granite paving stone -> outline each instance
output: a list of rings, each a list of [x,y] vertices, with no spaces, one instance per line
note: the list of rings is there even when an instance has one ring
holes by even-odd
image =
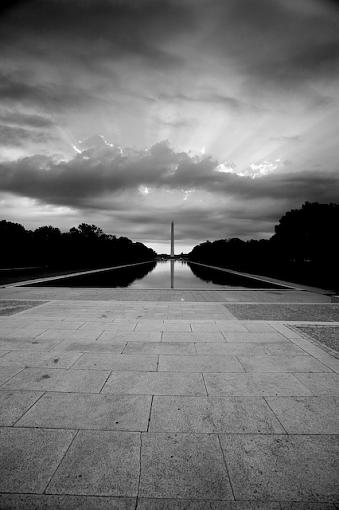
[[[292,302],[293,304],[288,303],[284,304],[280,303],[268,303],[264,305],[257,303],[243,304],[239,303],[226,305],[227,310],[239,319],[244,320],[265,320],[272,321],[276,320],[281,321],[339,321],[339,305],[336,304],[308,303],[297,304]]]
[[[167,499],[138,498],[138,503],[137,510],[281,510],[279,503],[275,502],[258,502],[260,503],[252,502],[219,501],[207,500],[197,500],[193,499],[189,500]],[[314,510],[318,510],[315,507]]]
[[[260,333],[250,332],[230,332],[224,331],[223,333],[227,342],[256,342],[260,343],[265,342],[265,343],[276,342],[281,342],[286,341],[286,338],[278,332],[267,333],[267,332]]]
[[[117,332],[104,331],[97,340],[98,343],[117,343],[138,342],[136,341],[145,342],[161,342],[162,333],[159,331],[145,331],[121,332],[115,333]]]
[[[214,332],[170,332],[164,331],[162,338],[164,342],[172,342],[176,343],[181,342],[192,342],[197,343],[202,342],[206,343],[213,342],[218,342],[225,343],[225,337],[221,333],[216,331]]]
[[[66,340],[75,341],[82,341],[86,339],[94,341],[100,336],[104,329],[95,331],[91,330],[90,331],[76,330],[68,330],[50,329],[39,335],[38,340],[55,340],[62,341]]]
[[[284,430],[264,400],[259,397],[235,397],[231,398],[217,397],[189,397],[167,396],[156,396],[153,401],[150,425],[150,432],[216,433],[284,433]]]
[[[195,355],[196,351],[195,347],[193,343],[186,343],[180,342],[176,343],[172,342],[128,342],[122,354],[166,354],[189,355]]]
[[[198,354],[219,354],[228,355],[259,356],[283,354],[294,355],[306,355],[305,351],[296,346],[291,342],[285,341],[287,342],[271,343],[249,343],[245,342],[241,343],[236,342],[220,343],[196,343],[196,349]]]
[[[162,434],[142,433],[141,472],[139,496],[153,498],[191,498],[207,500],[233,500],[232,490],[229,481],[222,453],[216,436],[204,434],[197,435],[191,434]]]
[[[267,333],[271,333],[275,332],[274,328],[271,325],[264,322],[259,322],[242,321],[241,323],[249,332],[260,333],[264,332]]]
[[[302,384],[310,390],[313,395],[333,395],[339,396],[339,375],[332,373],[299,373],[294,375]]]
[[[151,401],[151,396],[133,396],[66,393],[46,393],[25,415],[17,424],[17,426],[56,428],[118,430],[143,431],[147,430]]]
[[[244,370],[239,362],[235,357],[229,356],[211,356],[206,355],[186,356],[159,355],[159,364],[158,371],[199,372],[244,372]]]
[[[39,351],[50,351],[58,342],[55,340],[52,341],[40,340],[32,338],[28,339],[14,339],[0,340],[0,350],[15,350],[20,351],[24,350]]]
[[[117,371],[122,370],[145,371],[155,371],[157,368],[158,356],[134,355],[124,355],[105,353],[85,353],[73,366],[74,369],[90,369],[113,370]]]
[[[339,488],[337,482],[338,468],[338,442],[336,436],[330,435],[234,435],[220,435],[221,444],[224,451],[235,498],[243,500],[302,501],[313,501],[328,502],[337,500]]]
[[[127,394],[169,395],[186,395],[205,396],[206,392],[203,379],[201,374],[194,373],[156,372],[131,372],[112,372],[105,385],[102,390],[102,393]]]
[[[90,342],[71,342],[68,341],[59,343],[53,348],[52,352],[53,354],[63,352],[75,352],[82,353],[89,352],[100,353],[104,352],[111,353],[121,354],[125,347],[127,343],[103,343],[88,341]]]
[[[22,368],[23,367],[9,366],[0,366],[0,385],[4,384],[7,381],[13,377],[20,372],[21,372]]]
[[[224,396],[278,396],[301,395],[312,395],[311,391],[297,379],[294,374],[286,373],[280,373],[276,374],[268,373],[247,373],[243,374],[221,373],[205,373],[204,378],[206,385],[207,391],[209,395]]]
[[[48,391],[75,392],[80,392],[99,393],[109,374],[109,371],[89,370],[43,369],[41,368],[28,368],[21,371],[1,387],[6,389]]]
[[[296,396],[294,397],[288,397],[266,398],[267,402],[284,427],[287,432],[291,434],[339,434],[339,398],[335,397],[321,396],[304,397]]]
[[[321,502],[323,503],[305,502],[280,502],[281,510],[334,510],[338,508],[338,507],[331,503],[327,503]]]
[[[58,353],[23,351],[12,351],[1,358],[1,365],[5,364],[12,365],[10,364],[20,365],[24,367],[35,367],[58,368],[70,368],[76,360],[80,357],[80,353]]]
[[[0,474],[0,491],[4,492],[25,493],[42,493],[70,444],[74,436],[74,431],[34,429],[4,428],[0,428],[0,449],[1,453]]]
[[[11,426],[40,398],[42,394],[41,392],[23,391],[0,390],[0,426]]]
[[[303,372],[331,372],[330,368],[329,368],[316,359],[310,356],[290,356],[282,355],[276,356],[272,355],[270,356],[261,356],[251,357],[239,356],[238,358],[247,372]]]
[[[47,494],[74,494],[78,495],[136,497],[138,488],[140,453],[140,434],[132,432],[94,431],[79,431],[75,439],[58,468],[46,490]]]
[[[8,510],[135,510],[135,498],[95,497],[91,496],[71,496],[67,495],[57,496],[53,495],[3,494],[0,497],[0,508]]]

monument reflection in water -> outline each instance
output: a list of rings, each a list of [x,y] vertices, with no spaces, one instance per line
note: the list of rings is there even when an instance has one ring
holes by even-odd
[[[219,270],[207,268],[193,263],[188,263],[182,259],[171,260],[144,263],[128,266],[118,269],[105,270],[105,271],[49,281],[30,285],[30,286],[67,287],[96,287],[142,289],[188,289],[211,290],[220,290],[228,287],[247,288],[281,288],[279,286],[258,280],[239,276]]]

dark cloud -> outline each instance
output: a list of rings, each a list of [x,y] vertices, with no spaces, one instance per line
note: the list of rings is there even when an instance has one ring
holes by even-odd
[[[243,200],[264,199],[262,198],[302,200],[335,201],[339,194],[339,175],[335,173],[295,172],[274,173],[256,178],[240,176],[235,173],[218,171],[218,161],[208,157],[196,157],[183,152],[176,152],[165,142],[157,143],[149,151],[126,149],[121,153],[121,148],[107,146],[104,142],[84,151],[68,161],[56,161],[47,157],[37,156],[29,157],[0,165],[1,190],[39,199],[47,203],[60,204],[78,207],[84,207],[94,203],[99,210],[102,197],[127,190],[137,190],[140,185],[158,189],[189,190],[195,189],[233,197]]]

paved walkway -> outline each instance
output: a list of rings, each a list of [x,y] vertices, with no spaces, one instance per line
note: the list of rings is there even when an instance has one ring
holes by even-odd
[[[334,509],[338,503],[336,436],[338,429],[337,407],[339,359],[292,326],[303,324],[338,326],[339,305],[330,303],[326,296],[286,291],[252,293],[248,304],[235,293],[219,292],[215,301],[193,292],[194,301],[184,301],[173,291],[158,291],[163,300],[150,301],[152,291],[134,292],[135,300],[127,300],[133,292],[126,290],[124,300],[108,299],[107,289],[92,289],[92,298],[83,291],[76,298],[66,289],[44,289],[15,289],[0,290],[3,314],[0,318],[0,496],[0,509],[105,509],[246,510]],[[285,304],[287,294],[296,305]]]

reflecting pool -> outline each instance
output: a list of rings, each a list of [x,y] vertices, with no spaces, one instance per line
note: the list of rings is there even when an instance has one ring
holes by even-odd
[[[256,288],[278,289],[284,287],[253,278],[240,276],[223,270],[214,269],[181,260],[168,260],[164,261],[151,262],[127,266],[123,268],[109,270],[53,280],[33,284],[29,286],[68,287],[99,287],[141,289],[167,289],[171,288],[180,289],[221,290],[227,288],[237,288],[241,289]]]

